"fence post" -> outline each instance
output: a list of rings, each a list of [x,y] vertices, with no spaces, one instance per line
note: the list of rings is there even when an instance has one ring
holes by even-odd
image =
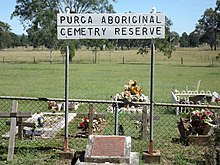
[[[9,120],[11,120],[10,129],[10,134],[9,141],[8,152],[7,161],[13,160],[14,151],[15,143],[16,127],[16,117],[14,117]],[[12,108],[12,112],[17,112],[18,106],[18,101],[14,100],[13,99]]]
[[[69,40],[67,40],[66,53],[65,71],[65,131],[64,146],[64,152],[67,152],[68,148],[68,135],[69,137],[68,132],[68,118],[69,114],[68,110],[69,102]]]
[[[154,42],[155,42],[152,38],[151,43],[151,74],[150,91],[150,141],[149,152],[151,156],[153,153],[153,147],[154,149],[153,145],[154,141],[153,140],[153,127],[154,121],[153,122],[154,107],[154,74],[155,70],[154,72],[155,65],[154,67],[155,63],[155,46]]]
[[[93,103],[89,104],[89,117],[88,115],[89,119],[89,135],[92,135],[93,133],[93,127],[92,129],[93,123],[93,104],[91,104]]]
[[[115,114],[115,124],[114,135],[118,135],[118,104],[116,103],[117,99],[114,99],[115,102],[113,103],[113,107]]]
[[[147,110],[147,105],[144,105],[143,108],[142,118],[143,122],[142,120],[143,124],[142,122],[143,130],[143,138],[146,139],[147,139],[148,132],[147,128],[148,126],[147,115],[148,117]]]
[[[3,56],[3,58],[3,64],[5,61]]]

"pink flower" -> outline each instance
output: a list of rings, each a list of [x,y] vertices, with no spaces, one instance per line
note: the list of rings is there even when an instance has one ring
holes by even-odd
[[[200,117],[200,115],[197,111],[195,114],[196,117]]]

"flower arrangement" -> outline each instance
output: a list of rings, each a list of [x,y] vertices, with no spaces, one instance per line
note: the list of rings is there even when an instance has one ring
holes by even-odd
[[[214,120],[215,116],[213,112],[208,109],[204,109],[200,110],[196,110],[189,113],[190,124],[192,131],[193,134],[199,134],[197,135],[207,134],[210,128],[210,127],[214,127],[215,126],[214,124]],[[208,131],[207,129],[208,127]]]
[[[121,100],[130,102],[134,101],[135,102],[140,102],[147,101],[148,99],[142,92],[142,87],[137,84],[137,80],[131,80],[126,84],[128,85],[124,85],[124,91],[118,94],[116,94],[116,96],[117,100]]]

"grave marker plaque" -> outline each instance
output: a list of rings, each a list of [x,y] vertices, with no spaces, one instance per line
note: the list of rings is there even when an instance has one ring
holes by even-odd
[[[125,137],[97,137],[95,138],[94,139],[93,146],[91,155],[96,156],[125,156]]]
[[[125,163],[130,164],[131,143],[131,137],[121,136],[114,136],[94,135],[90,135],[89,138],[89,143],[87,146],[86,152],[85,155],[85,161],[87,162],[106,163],[104,162],[115,163]]]

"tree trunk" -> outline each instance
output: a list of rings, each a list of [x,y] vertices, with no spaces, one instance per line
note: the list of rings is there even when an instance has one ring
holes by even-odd
[[[210,47],[212,51],[213,49],[213,44],[210,44]]]
[[[97,51],[95,51],[95,52],[94,64],[98,63],[97,62]]]
[[[50,64],[52,64],[52,47],[50,50]]]

